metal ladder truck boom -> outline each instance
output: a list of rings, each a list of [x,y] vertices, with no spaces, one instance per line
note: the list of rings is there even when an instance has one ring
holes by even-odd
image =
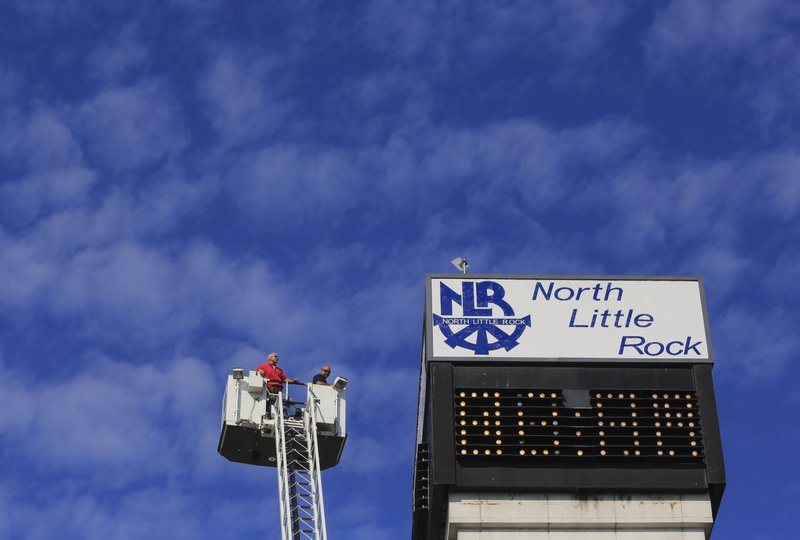
[[[247,377],[241,369],[235,369],[228,378],[223,405],[223,419],[218,452],[231,461],[249,464],[276,467],[277,471],[282,540],[327,540],[321,471],[335,465],[339,462],[346,438],[345,424],[346,380],[338,376],[332,386],[305,384],[306,396],[305,403],[288,400],[288,390],[278,394],[269,394],[263,378],[252,370]],[[301,405],[302,409],[295,411],[292,407]]]
[[[275,442],[276,446],[278,483],[281,518],[282,540],[327,540],[321,473],[319,466],[318,445],[313,387],[309,387],[309,397],[300,419],[287,415],[282,396],[278,394],[272,406],[272,412],[277,421]]]

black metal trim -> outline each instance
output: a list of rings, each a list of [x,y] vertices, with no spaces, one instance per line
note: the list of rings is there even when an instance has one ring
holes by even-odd
[[[453,450],[455,441],[454,437],[453,414],[453,387],[452,366],[448,364],[431,364],[429,376],[431,397],[431,447],[430,451],[432,462],[436,465],[432,473],[432,484],[455,484],[455,458]]]
[[[718,511],[726,485],[726,478],[721,437],[711,367],[706,365],[696,365],[693,369],[699,404],[703,412],[704,422],[712,428],[705,431],[706,470],[707,472],[714,519]]]

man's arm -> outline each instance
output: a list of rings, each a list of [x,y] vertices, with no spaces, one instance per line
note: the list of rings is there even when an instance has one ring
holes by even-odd
[[[284,371],[279,369],[278,373],[283,381],[289,383],[299,383],[299,379],[295,378],[294,379],[290,379],[286,376]]]

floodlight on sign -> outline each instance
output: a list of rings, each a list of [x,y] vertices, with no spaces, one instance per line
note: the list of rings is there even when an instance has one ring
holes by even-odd
[[[468,266],[467,258],[462,256],[463,257],[457,257],[451,261],[451,265],[452,263],[458,270],[462,272],[462,274],[466,274]]]

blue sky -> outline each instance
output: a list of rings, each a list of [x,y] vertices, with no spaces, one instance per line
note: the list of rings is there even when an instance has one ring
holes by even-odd
[[[308,380],[324,361],[349,379],[349,437],[342,464],[324,475],[331,539],[409,539],[414,422],[425,273],[451,272],[450,259],[465,254],[476,273],[703,275],[717,365],[714,371],[729,483],[715,529],[716,538],[775,539],[794,537],[800,484],[797,369],[800,253],[800,8],[791,1],[515,2],[172,0],[4,0],[0,16],[0,537],[40,539],[269,537],[277,507],[274,471],[232,464],[216,454],[223,379],[234,365],[253,368],[275,349],[288,375]]]

